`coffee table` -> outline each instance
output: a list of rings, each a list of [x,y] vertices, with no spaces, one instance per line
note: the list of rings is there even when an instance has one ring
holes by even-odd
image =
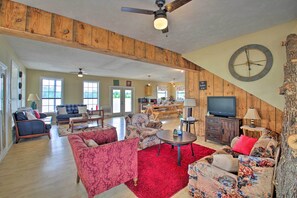
[[[157,131],[156,135],[160,140],[160,142],[158,152],[158,157],[160,153],[161,143],[163,141],[165,143],[172,145],[172,149],[175,146],[177,146],[178,150],[178,166],[181,166],[181,152],[180,147],[186,145],[191,144],[192,157],[194,154],[192,143],[197,140],[197,137],[195,135],[188,132],[182,132],[184,133],[180,136],[173,136],[173,132],[169,130],[163,130],[158,132]]]
[[[69,128],[71,128],[71,132],[73,132],[74,129],[82,129],[87,127],[85,126],[80,125],[76,126],[73,124],[77,123],[87,123],[91,121],[95,121],[97,122],[97,126],[99,126],[99,120],[101,120],[101,125],[103,128],[103,120],[102,116],[96,115],[89,115],[91,116],[87,118],[79,117],[75,117],[69,118]]]

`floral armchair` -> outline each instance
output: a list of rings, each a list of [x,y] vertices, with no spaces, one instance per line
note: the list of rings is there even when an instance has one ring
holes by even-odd
[[[189,165],[188,170],[189,177],[188,188],[191,196],[196,197],[210,198],[215,197],[273,197],[273,192],[274,188],[273,183],[275,171],[279,155],[279,149],[278,142],[271,136],[269,131],[266,131],[255,144],[250,153],[250,155],[241,155],[233,151],[231,147],[226,146],[216,152],[210,156],[207,156]],[[223,166],[229,162],[223,162],[220,167],[214,165],[215,156],[231,155],[233,159],[237,159],[237,170],[232,172],[224,170],[222,166]],[[231,145],[233,146],[239,138],[235,138]]]
[[[151,121],[149,119],[149,114],[139,113],[137,114],[131,114],[125,117],[126,123],[126,131],[125,138],[127,139],[132,138],[139,137],[140,141],[139,142],[139,149],[144,149],[146,148],[160,143],[160,141],[157,137],[156,134],[159,130],[163,130],[161,129],[162,125],[162,122],[158,121],[159,122]]]

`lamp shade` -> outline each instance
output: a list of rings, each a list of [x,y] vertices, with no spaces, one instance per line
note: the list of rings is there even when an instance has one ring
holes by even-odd
[[[187,107],[195,107],[196,105],[196,100],[193,98],[187,98],[189,99],[185,99],[184,102],[184,106]]]
[[[31,94],[33,93],[29,94],[27,101],[39,101],[40,99],[37,94]]]
[[[249,108],[245,116],[244,115],[244,119],[248,119],[255,120],[261,119],[256,109],[250,108]]]

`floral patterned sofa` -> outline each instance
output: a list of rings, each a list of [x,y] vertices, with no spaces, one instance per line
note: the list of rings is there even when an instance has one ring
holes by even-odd
[[[127,139],[132,138],[139,137],[140,141],[139,142],[139,149],[144,149],[146,148],[160,143],[160,141],[157,137],[156,134],[159,130],[163,130],[161,129],[162,125],[162,122],[158,121],[159,122],[151,121],[149,119],[149,114],[139,113],[137,114],[131,114],[125,117],[126,123],[126,131],[125,138]]]
[[[208,198],[217,197],[272,197],[274,188],[273,184],[274,176],[279,156],[279,147],[278,142],[271,132],[266,130],[254,145],[249,155],[242,155],[233,151],[230,146],[225,146],[210,156],[207,156],[189,165],[188,170],[189,177],[188,188],[191,196],[196,197]],[[237,160],[237,164],[234,164],[238,167],[237,171],[229,172],[221,168],[229,162],[224,161],[221,166],[215,166],[214,161],[217,156],[221,157],[223,155],[232,155],[231,160]],[[232,140],[231,146],[233,147],[239,139],[238,136]]]

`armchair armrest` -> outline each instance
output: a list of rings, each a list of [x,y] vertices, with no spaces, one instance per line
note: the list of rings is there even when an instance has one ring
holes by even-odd
[[[272,197],[273,189],[273,177],[275,162],[275,160],[270,158],[265,158],[249,156],[240,155],[239,158],[238,184],[239,191],[243,195],[247,195],[251,197]]]
[[[135,125],[126,125],[126,131],[125,138],[127,139],[131,138],[140,137],[140,133],[138,127]]]
[[[150,121],[146,126],[146,127],[151,128],[160,129],[162,126],[162,122],[160,121]]]

